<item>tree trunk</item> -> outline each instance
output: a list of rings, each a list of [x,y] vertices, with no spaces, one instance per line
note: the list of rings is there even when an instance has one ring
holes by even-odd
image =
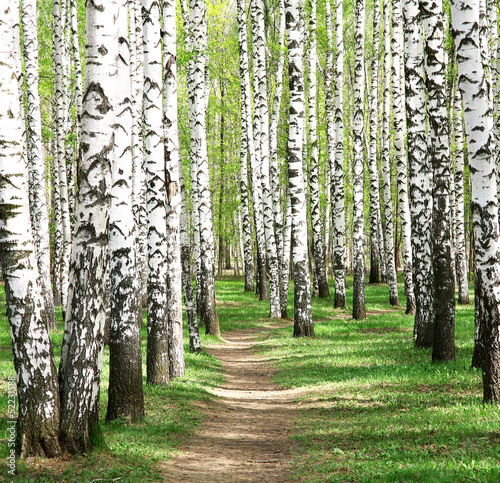
[[[463,136],[462,113],[462,102],[458,87],[456,87],[452,107],[455,131],[455,173],[454,177],[455,187],[455,234],[456,242],[455,259],[458,289],[458,304],[469,304],[469,292],[467,272],[466,247],[465,238],[465,222],[464,189],[464,155]]]
[[[201,352],[201,343],[197,318],[196,303],[192,279],[190,254],[191,256],[191,250],[189,237],[188,216],[185,197],[185,189],[183,177],[181,168],[179,172],[180,179],[181,199],[180,232],[182,273],[182,285],[184,293],[184,298],[189,336],[189,341],[190,353]]]
[[[254,116],[256,129],[254,134],[256,142],[256,153],[259,157],[257,162],[260,167],[259,171],[262,188],[262,204],[266,252],[269,269],[269,282],[270,318],[279,318],[281,314],[280,309],[279,269],[274,227],[273,205],[269,177],[269,117],[267,95],[266,43],[264,21],[264,5],[263,0],[252,0],[252,11],[254,66],[255,101]]]
[[[0,24],[0,96],[2,100],[0,107],[0,142],[2,146],[2,156],[0,160],[0,207],[2,214],[0,225],[0,258],[5,289],[7,311],[11,332],[14,362],[17,378],[18,415],[16,433],[16,453],[22,457],[41,455],[51,457],[59,456],[61,452],[59,440],[60,408],[56,367],[46,320],[41,288],[38,282],[38,271],[30,219],[28,192],[28,177],[26,161],[24,157],[23,129],[21,119],[19,90],[15,70],[14,47],[12,25],[12,15],[20,15],[17,10],[11,11],[8,4],[1,9]],[[6,428],[12,432],[14,416],[9,407],[7,412],[10,420]],[[9,393],[15,389],[15,379],[8,377]]]
[[[108,232],[111,185],[111,161],[114,142],[116,67],[118,50],[117,29],[118,5],[112,0],[105,7],[88,4],[86,12],[86,41],[87,49],[80,154],[76,222],[73,241],[70,286],[65,332],[62,345],[59,377],[61,388],[61,438],[64,449],[73,454],[89,452],[102,438],[99,425],[99,398],[103,351],[104,325],[109,316],[109,295],[106,291],[109,272]]]
[[[145,164],[143,144],[143,105],[144,83],[144,58],[142,6],[142,0],[132,0],[130,14],[131,52],[130,60],[133,85],[132,97],[133,117],[132,140],[133,164],[133,209],[136,226],[136,262],[139,274],[139,288],[142,307],[147,307],[148,263],[147,258],[147,223],[146,200],[146,187]]]
[[[405,121],[405,99],[402,56],[401,54],[404,50],[403,40],[401,0],[393,0],[393,36],[392,40],[393,72],[393,95],[394,117],[395,141],[394,141],[397,175],[398,201],[400,214],[403,245],[403,262],[406,304],[406,314],[415,314],[415,298],[414,294],[411,237],[411,224],[408,195],[407,160],[405,141],[406,126]]]
[[[379,0],[375,0],[374,4],[373,23],[373,48],[372,71],[370,102],[370,130],[369,157],[368,164],[370,179],[370,272],[369,283],[380,283],[380,278],[379,264],[380,254],[379,229],[380,209],[379,178],[377,159],[378,120],[379,76],[380,24],[380,4]]]
[[[434,304],[433,308],[434,318],[433,361],[447,361],[455,359],[455,286],[452,266],[451,243],[452,239],[451,198],[450,194],[451,168],[449,149],[444,53],[444,39],[443,6],[441,1],[421,0],[420,10],[423,17],[426,37],[425,58],[425,68],[427,76],[429,137],[430,143],[430,160],[432,164],[433,178],[432,247],[432,258],[434,277]]]
[[[178,111],[177,92],[177,41],[176,18],[176,0],[163,0],[163,35],[164,57],[164,123],[165,135],[164,142],[166,195],[167,259],[167,312],[169,332],[169,346],[170,378],[183,377],[185,373],[182,309],[182,277],[180,231],[181,192],[180,185],[180,172],[182,168],[179,153]]]
[[[31,220],[37,257],[37,262],[47,321],[50,330],[57,330],[57,325],[53,295],[51,284],[51,273],[49,227],[48,211],[45,188],[46,184],[45,167],[42,138],[42,130],[40,106],[38,64],[38,44],[37,23],[36,0],[23,0],[22,16],[24,39],[24,54],[26,77],[28,114],[27,119],[28,143],[28,158],[30,205]]]
[[[364,120],[363,116],[364,90],[365,83],[364,72],[365,0],[356,0],[355,16],[356,20],[355,35],[355,59],[354,70],[355,74],[354,89],[354,115],[353,138],[353,255],[354,265],[353,288],[353,319],[358,320],[366,319],[365,298],[365,280],[364,243],[363,188]]]
[[[343,72],[344,56],[343,29],[343,0],[337,0],[336,11],[336,47],[337,51],[335,79],[336,83],[335,134],[336,132],[335,167],[332,182],[334,186],[334,195],[332,198],[332,214],[334,226],[334,259],[335,285],[334,308],[346,308],[346,291],[345,268],[346,249],[345,248],[345,210],[344,187],[344,145],[343,112],[343,96],[344,76]]]
[[[147,190],[148,250],[149,271],[148,276],[148,312],[147,367],[147,383],[152,384],[168,384],[170,380],[169,365],[169,350],[168,315],[167,311],[168,297],[166,286],[167,268],[167,253],[165,156],[163,141],[162,98],[162,61],[159,4],[152,0],[144,0],[143,5],[144,53],[145,79],[144,90],[145,155]]]
[[[212,212],[210,193],[209,172],[206,132],[206,101],[205,69],[206,61],[204,53],[206,49],[207,40],[206,23],[206,7],[205,0],[190,0],[190,24],[191,28],[193,56],[189,62],[189,96],[191,147],[191,162],[196,168],[196,182],[198,201],[198,215],[200,246],[200,261],[201,319],[204,323],[207,334],[220,335],[219,323],[216,308],[214,270],[214,258]]]
[[[112,167],[111,207],[109,221],[110,281],[110,303],[111,307],[109,344],[110,352],[110,370],[106,422],[120,418],[132,422],[144,419],[144,400],[142,378],[142,359],[140,325],[138,319],[142,320],[142,314],[139,287],[139,280],[136,263],[135,228],[132,198],[133,193],[132,178],[133,161],[132,150],[132,127],[133,123],[131,99],[132,81],[129,59],[129,50],[127,4],[120,6],[119,25],[119,36],[118,77],[115,108],[115,140]]]
[[[391,98],[390,94],[391,82],[391,57],[390,42],[391,38],[390,31],[390,4],[389,0],[384,0],[384,70],[385,74],[384,81],[384,105],[383,114],[382,143],[382,164],[383,186],[383,194],[385,221],[385,244],[387,259],[387,274],[389,289],[389,301],[392,306],[400,306],[399,302],[397,280],[394,251],[394,234],[390,166],[390,132]]]
[[[497,190],[495,184],[491,183],[491,176],[495,168],[495,160],[491,151],[493,120],[486,93],[483,88],[485,74],[481,60],[478,26],[479,13],[471,0],[458,0],[451,2],[452,22],[455,34],[459,80],[459,87],[463,98],[465,127],[468,148],[472,186],[472,201],[474,235],[475,271],[476,326],[480,328],[480,338],[476,339],[475,353],[478,353],[483,375],[483,394],[485,402],[496,403],[500,402],[500,339],[499,335],[500,315],[500,301],[499,297],[500,275],[498,271],[490,268],[497,266],[500,255]]]
[[[413,270],[415,289],[415,299],[416,307],[414,327],[415,345],[420,348],[432,347],[434,322],[433,313],[433,286],[431,248],[432,244],[431,233],[432,212],[431,169],[427,154],[425,92],[424,54],[423,35],[418,2],[414,0],[404,0],[405,51],[406,107],[410,196],[410,205],[413,259]]]
[[[303,121],[305,114],[304,83],[303,68],[303,47],[302,43],[303,29],[301,11],[304,7],[304,3],[299,0],[286,0],[286,24],[288,45],[290,104],[289,116],[288,155],[288,172],[291,208],[292,214],[292,247],[294,282],[294,337],[314,336],[314,326],[312,321],[311,288],[307,251],[307,227],[306,190],[304,176],[302,154],[303,132]]]
[[[319,182],[319,157],[317,127],[317,116],[316,112],[317,108],[317,81],[316,77],[317,67],[316,14],[316,2],[314,0],[310,2],[311,10],[309,20],[309,36],[310,40],[309,49],[309,73],[308,82],[309,88],[308,92],[309,116],[308,114],[309,126],[308,132],[311,147],[309,157],[310,174],[309,179],[311,207],[312,244],[313,252],[315,277],[318,285],[318,294],[320,298],[326,298],[330,295],[326,273],[325,258],[325,250],[322,229],[320,197]]]

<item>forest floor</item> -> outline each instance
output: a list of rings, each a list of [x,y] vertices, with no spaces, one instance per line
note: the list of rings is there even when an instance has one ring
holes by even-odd
[[[209,404],[204,407],[205,418],[200,428],[181,445],[178,452],[164,466],[165,481],[228,482],[281,482],[292,481],[290,477],[293,443],[289,437],[291,425],[298,415],[300,405],[295,402],[298,390],[284,390],[271,382],[271,376],[275,371],[270,361],[256,351],[255,346],[265,333],[265,328],[258,328],[232,331],[223,336],[223,343],[211,345],[205,349],[223,363],[225,381],[223,385],[210,391],[217,397]]]

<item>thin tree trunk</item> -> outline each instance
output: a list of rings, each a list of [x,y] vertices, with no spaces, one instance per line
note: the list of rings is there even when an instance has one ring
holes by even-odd
[[[283,255],[281,269],[281,318],[287,318],[287,307],[290,272],[291,239],[292,221],[291,201],[289,189],[287,187],[286,206],[284,216],[284,220],[283,227],[284,225],[283,238]]]
[[[168,298],[166,287],[168,249],[167,248],[165,166],[163,138],[162,99],[162,61],[159,4],[153,0],[143,0],[144,56],[145,75],[144,92],[145,154],[147,191],[148,251],[149,272],[148,277],[148,306],[147,373],[147,383],[152,384],[168,384],[170,380],[169,363],[169,338],[167,304]]]
[[[406,314],[415,314],[415,298],[414,294],[411,237],[411,224],[408,195],[407,160],[405,141],[406,126],[405,121],[405,99],[402,57],[401,53],[404,51],[402,21],[402,0],[393,0],[393,36],[392,40],[393,72],[393,95],[395,139],[394,143],[397,173],[398,201],[400,214],[403,245],[403,261],[406,302]]]
[[[180,231],[181,252],[182,274],[182,285],[184,294],[184,298],[189,336],[189,341],[190,353],[201,352],[201,343],[197,318],[195,294],[193,286],[191,268],[191,262],[190,258],[191,252],[188,227],[188,216],[185,197],[185,189],[182,168],[179,172],[180,178],[181,200]]]
[[[303,31],[301,12],[305,4],[299,0],[286,0],[286,24],[288,44],[290,104],[289,117],[288,153],[288,172],[291,208],[292,212],[292,246],[294,285],[294,337],[314,336],[314,326],[312,321],[311,288],[307,251],[307,223],[306,190],[304,176],[302,154],[303,132],[303,121],[305,113],[303,62],[303,47],[302,43]]]
[[[167,310],[169,330],[169,346],[170,378],[183,377],[185,373],[182,314],[182,277],[180,231],[181,192],[180,185],[180,174],[181,166],[179,152],[179,147],[177,87],[177,42],[176,19],[176,2],[172,0],[163,0],[163,29],[165,92],[164,110],[165,146],[165,175],[167,203],[166,202],[167,216],[166,220],[167,228]]]
[[[335,167],[332,182],[334,186],[334,195],[332,198],[332,210],[334,238],[334,259],[335,285],[334,308],[346,308],[346,290],[345,267],[346,252],[345,243],[345,210],[344,187],[344,138],[343,119],[344,57],[343,28],[343,0],[337,0],[336,11],[336,46],[337,52],[335,77],[336,81],[335,133],[336,137],[335,144]]]
[[[353,319],[358,320],[366,319],[365,298],[365,279],[364,242],[363,189],[363,172],[364,120],[363,116],[364,92],[365,81],[364,74],[365,0],[357,0],[355,14],[356,21],[355,34],[355,61],[354,70],[355,74],[354,87],[354,115],[353,138],[353,256],[354,264],[353,287]]]
[[[240,188],[243,242],[244,248],[244,261],[245,291],[253,292],[254,288],[252,243],[251,234],[251,223],[249,211],[248,172],[249,139],[248,126],[248,120],[249,114],[247,111],[249,103],[247,100],[247,81],[249,85],[248,62],[247,44],[246,37],[246,19],[245,4],[244,0],[239,0],[237,5],[238,11],[239,53],[240,60],[241,108],[241,129],[240,152]]]
[[[190,21],[193,44],[193,57],[189,63],[190,88],[189,99],[189,105],[191,120],[191,162],[196,168],[196,179],[198,194],[198,213],[200,244],[200,259],[201,319],[204,323],[207,334],[220,335],[219,323],[216,309],[214,271],[212,211],[210,191],[208,157],[206,133],[205,60],[203,53],[206,48],[207,39],[206,24],[206,5],[204,0],[190,0]]]
[[[469,304],[469,292],[467,272],[466,247],[465,238],[465,222],[464,189],[464,155],[463,136],[462,113],[462,102],[458,87],[456,87],[452,107],[455,131],[455,174],[454,178],[455,184],[455,232],[456,244],[455,257],[458,291],[458,304]]]
[[[310,176],[309,183],[310,189],[311,211],[312,243],[314,263],[315,278],[318,284],[318,294],[320,298],[326,298],[330,295],[326,273],[325,258],[325,249],[322,231],[320,196],[319,185],[319,157],[317,127],[317,116],[316,112],[317,108],[317,88],[316,69],[317,61],[316,18],[316,0],[311,0],[311,10],[309,20],[309,36],[310,40],[309,53],[309,96],[308,100],[309,106],[309,140],[311,145],[311,149],[309,154]]]
[[[24,39],[24,53],[26,76],[28,113],[27,118],[28,144],[28,160],[30,204],[31,219],[37,258],[37,263],[49,330],[57,330],[57,324],[53,295],[51,285],[49,223],[46,193],[45,159],[43,151],[39,88],[38,61],[38,45],[36,0],[23,0],[22,16]]]
[[[267,95],[266,43],[264,21],[264,0],[252,0],[253,34],[254,67],[255,99],[254,115],[256,130],[255,134],[257,152],[259,157],[258,162],[260,166],[260,180],[262,187],[262,204],[265,238],[267,250],[266,252],[269,270],[269,282],[270,318],[280,318],[280,306],[279,267],[275,236],[272,197],[269,176],[269,117]]]
[[[373,25],[373,48],[372,71],[370,102],[370,130],[369,159],[368,164],[370,179],[370,274],[369,283],[380,283],[380,262],[379,264],[380,254],[379,229],[380,207],[379,182],[379,175],[377,161],[378,118],[379,63],[380,35],[380,0],[374,0]]]
[[[147,258],[147,227],[145,162],[143,144],[143,114],[144,74],[144,44],[142,10],[142,0],[132,0],[130,6],[130,29],[132,38],[130,63],[133,82],[132,100],[133,116],[132,141],[133,163],[133,209],[136,226],[136,251],[137,257],[136,261],[139,274],[139,288],[142,307],[147,307],[147,285],[149,268]]]
[[[394,238],[393,215],[390,168],[390,130],[391,98],[390,94],[391,82],[391,55],[390,42],[391,38],[390,31],[390,0],[384,0],[384,70],[385,74],[384,81],[384,103],[383,116],[382,139],[382,164],[383,186],[383,194],[385,221],[385,245],[387,257],[387,274],[389,289],[389,301],[392,306],[399,306],[398,290],[394,251]]]
[[[111,1],[104,6],[86,5],[86,43],[87,47],[81,141],[75,234],[73,240],[70,285],[65,331],[62,345],[59,377],[61,388],[61,438],[64,449],[72,454],[89,452],[102,438],[99,425],[99,398],[103,351],[104,325],[109,316],[109,295],[106,291],[109,272],[108,232],[111,184],[111,160],[114,142],[116,67],[118,50],[117,29],[118,6],[116,2]]]
[[[22,457],[38,455],[52,457],[62,454],[59,439],[60,407],[56,367],[45,315],[42,291],[38,281],[38,271],[29,210],[27,165],[24,156],[23,130],[20,107],[19,86],[15,75],[14,40],[12,28],[12,15],[18,16],[18,10],[11,11],[9,3],[1,8],[0,25],[0,140],[3,155],[0,159],[0,207],[2,214],[0,225],[0,258],[5,289],[7,311],[11,332],[14,361],[17,379],[18,414],[16,432],[16,453]],[[16,381],[9,377],[8,382],[10,387],[15,386]]]

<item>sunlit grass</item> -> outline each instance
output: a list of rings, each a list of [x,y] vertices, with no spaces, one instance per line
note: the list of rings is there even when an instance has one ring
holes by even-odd
[[[474,331],[474,306],[457,306],[456,329],[457,361],[446,364],[431,363],[431,350],[416,350],[412,336],[413,317],[404,315],[403,287],[400,279],[401,308],[389,307],[387,285],[366,285],[368,318],[363,321],[352,321],[352,280],[348,279],[347,310],[332,309],[333,301],[313,299],[314,338],[292,338],[292,320],[275,322],[268,319],[269,304],[252,293],[243,292],[243,280],[225,276],[216,282],[217,307],[222,334],[235,329],[261,327],[269,329],[260,341],[260,348],[276,366],[275,382],[287,388],[299,388],[301,409],[299,420],[293,422],[292,438],[295,442],[294,476],[301,482],[435,481],[440,482],[471,481],[500,482],[500,411],[498,407],[483,404],[480,372],[470,370]],[[185,333],[187,374],[166,387],[145,386],[146,418],[142,423],[127,425],[123,422],[102,425],[107,447],[84,457],[50,463],[38,459],[18,464],[19,481],[63,481],[80,482],[118,478],[120,482],[157,481],[162,479],[161,466],[187,435],[192,434],[203,420],[203,408],[209,406],[212,399],[209,389],[220,384],[223,379],[221,364],[206,352],[189,354]],[[6,458],[6,379],[14,373],[7,320],[4,315],[0,320],[0,458]],[[108,360],[105,356],[101,395],[101,411],[104,419],[107,404]],[[62,327],[53,337],[56,354],[60,352]],[[290,286],[288,315],[293,317],[293,282]],[[218,341],[215,337],[202,335],[203,346]],[[143,329],[143,364],[145,364],[145,329]],[[4,303],[3,290],[0,290],[0,303]]]

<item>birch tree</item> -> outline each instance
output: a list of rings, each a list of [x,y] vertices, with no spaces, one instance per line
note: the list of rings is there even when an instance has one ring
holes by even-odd
[[[50,329],[55,330],[57,325],[54,302],[51,284],[51,272],[49,226],[49,219],[45,187],[46,186],[45,161],[42,139],[42,130],[39,89],[38,61],[38,42],[36,0],[24,0],[22,11],[22,17],[24,40],[24,59],[26,75],[27,105],[28,162],[30,205],[31,220],[37,257],[37,262],[47,319]]]
[[[60,212],[60,233],[55,235],[61,237],[62,242],[59,262],[56,268],[60,273],[61,304],[64,312],[66,311],[68,291],[70,261],[71,255],[71,230],[66,153],[65,126],[67,114],[66,83],[66,77],[67,65],[65,40],[66,36],[66,3],[60,0],[54,0],[53,5],[53,38],[54,60],[54,99],[55,105],[54,120],[55,168],[58,174],[58,182],[57,186]]]
[[[493,118],[486,93],[483,88],[485,71],[482,64],[478,29],[479,15],[477,4],[470,0],[456,0],[451,2],[452,24],[455,36],[458,70],[458,84],[463,100],[465,128],[469,157],[472,187],[472,203],[474,236],[475,268],[476,332],[475,349],[479,354],[480,365],[482,369],[484,402],[500,402],[500,341],[499,332],[500,318],[499,301],[500,272],[498,262],[500,255],[497,189],[491,178],[495,179],[495,161],[492,151],[492,140]]]
[[[390,166],[390,130],[391,96],[390,92],[391,86],[391,49],[390,45],[391,41],[390,26],[390,0],[384,0],[384,73],[385,71],[384,83],[382,141],[382,164],[383,186],[383,196],[385,220],[385,247],[387,256],[386,265],[389,290],[389,303],[394,306],[400,306],[399,301],[397,279],[394,251],[394,234]]]
[[[334,242],[334,259],[335,283],[334,308],[346,308],[345,251],[345,209],[344,186],[344,144],[343,111],[344,66],[343,17],[343,0],[337,0],[336,9],[336,70],[335,74],[336,86],[335,117],[335,168],[332,177],[333,188],[332,205],[333,228]]]
[[[353,282],[353,319],[360,320],[366,318],[365,299],[364,230],[363,201],[363,166],[364,124],[363,112],[364,94],[364,62],[365,0],[357,0],[355,12],[356,25],[355,30],[355,61],[354,70],[355,74],[354,91],[354,115],[353,138],[353,254],[354,269]]]
[[[170,377],[169,371],[167,293],[166,287],[167,265],[166,192],[165,181],[165,166],[163,138],[162,60],[159,4],[154,0],[143,0],[144,66],[145,75],[144,90],[145,157],[147,190],[146,194],[148,231],[148,303],[147,376],[147,382],[151,384],[168,384]]]
[[[196,184],[198,200],[198,216],[200,243],[200,263],[201,319],[205,326],[207,334],[216,335],[220,334],[219,323],[216,310],[214,272],[212,211],[210,195],[209,171],[206,133],[205,69],[206,61],[205,55],[207,38],[206,25],[206,5],[204,0],[190,0],[190,21],[192,40],[192,56],[189,62],[189,85],[190,133],[191,139],[190,148],[191,162],[196,174]]]
[[[377,160],[378,116],[379,69],[380,31],[380,0],[374,0],[373,23],[373,47],[372,70],[370,101],[370,137],[368,166],[370,178],[370,273],[369,283],[378,283],[380,279],[379,267],[380,251],[379,230],[380,208],[379,181],[379,176]]]
[[[285,9],[284,0],[279,0],[279,23],[278,46],[279,52],[275,80],[275,90],[273,100],[273,107],[269,134],[270,156],[270,180],[276,243],[278,260],[280,273],[280,289],[281,310],[283,310],[283,301],[288,295],[281,292],[283,288],[282,273],[284,252],[283,232],[284,228],[281,204],[280,169],[278,155],[278,131],[280,116],[280,110],[283,93],[283,77],[285,66]]]
[[[180,216],[181,204],[180,173],[181,167],[179,153],[179,140],[177,110],[177,41],[176,18],[176,2],[172,0],[163,0],[163,7],[164,84],[164,97],[165,161],[166,193],[167,201],[166,205],[167,213],[166,221],[167,231],[167,311],[169,331],[169,348],[170,374],[171,378],[184,376],[185,372],[182,315],[182,276],[180,234]]]
[[[465,238],[464,175],[464,154],[463,135],[462,112],[462,102],[458,87],[454,91],[453,106],[452,108],[454,123],[455,155],[455,171],[454,175],[455,193],[455,254],[455,259],[458,290],[458,304],[469,304],[469,292],[467,272],[466,247]]]
[[[241,102],[241,130],[240,165],[240,190],[244,247],[244,261],[245,291],[253,291],[253,262],[251,232],[251,226],[249,208],[248,173],[249,141],[248,124],[247,120],[250,114],[248,111],[249,101],[247,101],[247,85],[249,90],[249,82],[247,39],[245,0],[238,0],[237,5],[237,13],[239,44],[240,76]]]
[[[133,123],[131,95],[133,78],[130,71],[127,4],[120,6],[118,39],[119,47],[116,101],[115,99],[115,134],[111,175],[111,204],[109,222],[110,282],[110,334],[109,338],[110,360],[110,370],[106,421],[122,418],[133,422],[144,418],[144,400],[142,378],[142,357],[140,328],[142,324],[142,315],[139,286],[139,276],[136,264],[136,249],[135,222],[133,214],[133,178],[132,129]]]
[[[311,207],[311,222],[313,242],[313,252],[315,277],[318,283],[318,293],[320,298],[325,298],[329,297],[329,293],[328,280],[326,275],[325,256],[325,250],[322,229],[319,183],[319,157],[317,126],[317,81],[316,77],[317,69],[317,61],[316,16],[316,1],[310,3],[311,9],[309,19],[309,47],[308,102],[309,140],[311,147],[309,154],[309,165],[310,173],[309,180]]]
[[[451,180],[451,167],[449,149],[445,75],[443,5],[440,0],[423,0],[419,5],[423,17],[426,40],[425,54],[425,69],[427,77],[429,138],[430,148],[429,152],[433,175],[432,248],[432,259],[434,276],[433,293],[434,303],[433,307],[434,319],[433,360],[455,360],[455,287],[451,252],[452,232],[450,184]]]
[[[277,318],[281,317],[280,304],[279,269],[274,227],[274,221],[272,199],[269,177],[269,116],[267,96],[266,41],[264,21],[264,0],[252,0],[252,14],[254,85],[254,117],[257,163],[260,167],[259,172],[262,189],[262,204],[264,228],[269,268],[269,282],[270,318]]]
[[[308,261],[307,242],[307,228],[306,191],[304,176],[302,154],[303,132],[305,112],[303,61],[303,29],[301,11],[304,7],[304,3],[300,0],[285,0],[286,14],[286,27],[288,43],[289,84],[290,96],[288,144],[288,172],[292,225],[292,249],[294,284],[294,337],[314,336],[314,328],[312,320],[311,293],[311,286]]]
[[[395,139],[394,143],[396,163],[398,196],[403,244],[404,281],[406,300],[406,314],[415,314],[415,301],[413,283],[413,274],[411,238],[411,224],[408,195],[407,157],[405,143],[406,124],[405,119],[405,98],[403,70],[403,59],[401,54],[404,50],[402,16],[402,0],[393,0],[392,6],[393,32],[391,44],[393,65],[392,63],[393,81],[392,89],[393,95]]]
[[[34,455],[53,457],[62,454],[59,439],[60,409],[57,374],[51,342],[48,331],[41,288],[38,282],[39,276],[30,219],[28,192],[28,176],[24,150],[19,91],[16,74],[15,51],[12,27],[12,12],[9,3],[1,7],[0,26],[0,143],[2,147],[0,158],[0,208],[2,215],[0,222],[0,258],[5,289],[7,312],[11,333],[19,409],[16,431],[16,453],[23,457]]]
[[[405,64],[406,110],[407,128],[411,226],[412,234],[413,268],[416,307],[414,327],[415,346],[422,348],[432,346],[434,322],[433,313],[433,286],[431,248],[432,196],[431,187],[431,169],[427,153],[425,89],[424,54],[423,34],[418,2],[413,0],[405,0],[403,8],[405,36]]]
[[[114,146],[115,98],[118,47],[117,28],[118,7],[116,2],[111,1],[104,5],[88,4],[86,11],[86,62],[80,151],[76,222],[72,250],[70,286],[66,316],[66,325],[62,346],[59,374],[61,401],[61,440],[65,451],[73,454],[89,452],[100,435],[99,422],[99,398],[103,351],[104,324],[109,314],[109,299],[105,289],[109,274],[108,234],[111,184],[111,160]]]

